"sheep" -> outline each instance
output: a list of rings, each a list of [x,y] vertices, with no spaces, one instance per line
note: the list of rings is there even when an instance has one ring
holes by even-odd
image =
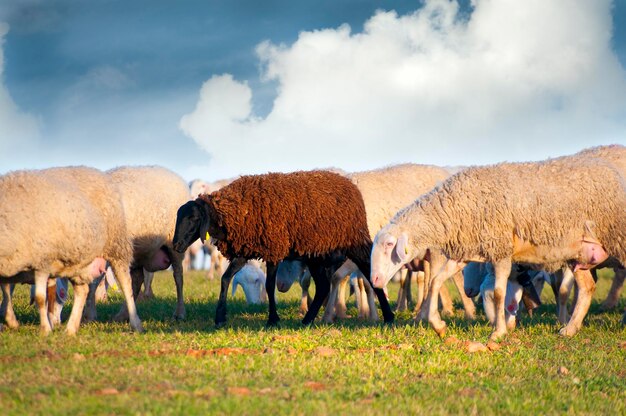
[[[411,202],[417,197],[429,191],[438,183],[449,177],[448,171],[436,166],[412,164],[402,164],[373,170],[353,173],[345,175],[354,183],[361,193],[365,206],[368,228],[371,238],[375,236],[377,231],[390,220],[397,211]],[[340,286],[345,283],[351,274],[359,270],[353,262],[347,262],[332,277],[330,294],[323,320],[328,323],[334,319],[333,313],[337,302],[341,314],[345,315],[345,300],[338,296]],[[463,293],[460,287],[459,288],[467,314],[472,319],[474,314],[474,304]],[[370,319],[377,320],[376,310],[372,308]],[[452,303],[444,298],[447,307],[451,308]],[[288,280],[289,276],[279,276],[283,280]],[[368,304],[373,305],[371,297]],[[367,284],[362,285],[367,291]],[[295,275],[290,278],[295,280]],[[366,305],[363,301],[361,305]]]
[[[311,324],[329,290],[328,269],[337,267],[345,255],[356,263],[365,275],[369,275],[369,255],[371,245],[361,193],[350,180],[337,174],[324,171],[300,171],[292,173],[273,173],[244,176],[215,192],[184,204],[178,211],[174,239],[174,249],[181,253],[199,237],[204,240],[210,237],[221,253],[231,261],[221,280],[221,289],[215,319],[217,327],[224,326],[226,319],[226,293],[233,275],[242,268],[247,260],[257,258],[266,261],[267,273],[266,287],[269,303],[268,326],[276,325],[279,321],[275,300],[275,284],[277,264],[284,259],[302,255],[316,284],[316,293],[309,309],[303,320],[303,324]],[[376,290],[386,323],[392,322],[394,315],[382,290]]]
[[[576,263],[578,269],[585,269],[599,263],[610,253],[623,261],[626,257],[626,195],[624,181],[619,172],[606,162],[574,155],[541,162],[527,163],[503,163],[490,166],[468,168],[454,175],[433,190],[402,210],[376,235],[371,255],[372,263],[371,279],[375,287],[382,287],[401,266],[415,258],[423,258],[431,248],[441,250],[448,259],[431,283],[430,299],[436,296],[442,283],[446,278],[464,267],[467,261],[492,261],[496,277],[494,296],[497,311],[495,328],[490,337],[494,341],[507,333],[504,312],[504,297],[507,279],[513,262],[554,267],[569,261]],[[442,337],[445,332],[445,324],[439,316],[434,302],[429,302],[427,317],[433,328]],[[572,319],[560,333],[568,335],[576,331],[581,322]],[[584,273],[579,273],[577,279],[584,280]]]
[[[157,166],[147,166],[133,167],[128,166],[111,169],[105,173],[118,186],[124,208],[128,238],[133,242],[133,258],[131,268],[131,273],[133,284],[133,294],[136,300],[147,273],[150,280],[154,272],[165,269],[172,265],[177,295],[177,304],[173,317],[179,321],[186,317],[183,294],[183,273],[182,262],[184,257],[172,249],[172,241],[175,225],[175,215],[179,206],[190,200],[187,185],[179,175],[167,169]],[[113,319],[120,321],[127,319],[127,311],[123,308]]]
[[[3,237],[0,243],[0,279],[5,293],[6,283],[35,282],[35,301],[39,310],[41,331],[44,335],[51,332],[52,326],[46,311],[46,284],[50,276],[64,276],[69,278],[74,288],[74,302],[66,330],[71,336],[77,332],[88,289],[86,285],[103,272],[107,259],[117,276],[126,300],[131,326],[135,331],[142,332],[143,328],[135,307],[128,267],[132,258],[132,245],[127,236],[122,202],[116,185],[104,174],[96,169],[84,167],[66,167],[12,172],[0,177],[0,232]],[[46,202],[39,204],[33,201],[34,197]]]
[[[233,277],[232,296],[234,296],[238,285],[242,287],[248,304],[258,304],[267,301],[267,294],[265,291],[265,284],[266,278],[259,261],[255,260],[251,260],[240,269]]]

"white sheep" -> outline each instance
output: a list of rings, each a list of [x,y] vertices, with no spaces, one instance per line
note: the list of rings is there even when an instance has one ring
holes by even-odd
[[[46,289],[49,276],[64,276],[69,278],[74,288],[74,303],[67,327],[68,334],[75,334],[79,327],[83,308],[88,290],[87,284],[104,272],[107,259],[116,274],[125,297],[129,313],[131,327],[137,331],[143,331],[134,303],[128,266],[132,258],[132,245],[127,235],[122,202],[117,188],[107,176],[95,169],[83,167],[70,167],[10,172],[0,178],[0,230],[3,237],[0,243],[0,277],[5,295],[7,283],[35,282],[35,301],[39,310],[41,332],[46,335],[53,329],[46,310]]]
[[[441,319],[432,298],[437,295],[444,280],[464,267],[467,261],[489,261],[494,265],[496,280],[494,295],[496,307],[496,324],[490,339],[498,339],[507,332],[504,310],[504,297],[508,278],[513,262],[542,265],[549,269],[573,260],[583,269],[598,264],[610,253],[623,261],[626,257],[626,192],[622,176],[610,163],[574,155],[537,163],[504,163],[492,166],[469,168],[454,175],[430,192],[399,212],[376,236],[372,252],[372,282],[375,287],[383,287],[400,267],[415,258],[423,258],[430,249],[441,250],[449,260],[440,266],[431,284],[427,317],[434,329],[443,337],[446,325]],[[573,317],[561,333],[568,336],[578,330],[580,323]],[[577,279],[585,279],[582,269]]]

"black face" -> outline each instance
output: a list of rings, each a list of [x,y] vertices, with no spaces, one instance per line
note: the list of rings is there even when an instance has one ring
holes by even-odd
[[[201,237],[201,228],[203,228],[203,224],[207,223],[204,217],[205,214],[198,203],[194,201],[190,201],[178,208],[176,226],[173,241],[173,249],[179,253],[184,253],[187,248],[196,240]]]

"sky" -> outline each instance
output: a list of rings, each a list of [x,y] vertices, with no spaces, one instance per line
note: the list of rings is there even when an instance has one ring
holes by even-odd
[[[246,174],[331,167],[360,171],[406,162],[454,166],[543,159],[572,153],[590,146],[613,143],[626,144],[626,0],[450,0],[398,1],[343,0],[260,1],[152,0],[0,0],[0,171],[83,164],[104,169],[122,165],[163,165],[189,180],[199,178],[211,181]]]

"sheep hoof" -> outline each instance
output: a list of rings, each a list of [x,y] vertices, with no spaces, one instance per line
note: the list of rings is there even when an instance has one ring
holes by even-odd
[[[278,318],[269,318],[266,324],[266,328],[274,328],[279,327],[279,323],[280,319]]]
[[[8,328],[14,330],[19,328],[19,324],[17,320],[7,320],[6,325]]]
[[[567,337],[571,337],[575,335],[578,331],[578,329],[573,326],[568,325],[559,330],[559,335]]]
[[[615,308],[616,304],[617,304],[617,300],[612,300],[614,299],[609,300],[607,299],[601,304],[599,309],[600,309],[601,312],[606,312],[614,308]]]
[[[216,321],[215,324],[216,329],[221,329],[225,327],[226,326],[226,322],[225,320],[223,321]]]
[[[499,330],[494,330],[491,334],[488,341],[497,342],[503,338],[506,334],[506,330],[502,330],[498,331]]]
[[[128,312],[124,311],[120,311],[112,318],[113,322],[127,322],[129,319]]]

